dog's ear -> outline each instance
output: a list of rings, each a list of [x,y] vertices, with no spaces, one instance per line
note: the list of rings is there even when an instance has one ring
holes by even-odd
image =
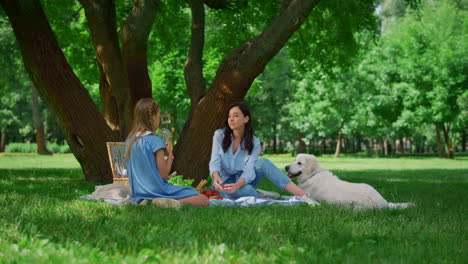
[[[314,155],[310,154],[306,157],[307,159],[308,169],[310,169],[310,173],[314,172],[317,169],[318,165],[317,159]]]

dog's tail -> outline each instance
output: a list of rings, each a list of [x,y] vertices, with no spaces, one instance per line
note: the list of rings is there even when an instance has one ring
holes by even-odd
[[[388,206],[388,208],[391,209],[403,209],[415,206],[415,204],[413,203],[390,203],[389,201]]]

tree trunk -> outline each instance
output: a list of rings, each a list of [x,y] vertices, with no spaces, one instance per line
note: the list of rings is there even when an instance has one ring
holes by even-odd
[[[361,152],[362,150],[362,138],[360,134],[359,133],[356,137],[356,152]]]
[[[306,144],[303,140],[304,134],[300,132],[298,134],[298,141],[296,151],[297,154],[302,153],[306,153]]]
[[[44,127],[43,120],[39,103],[39,96],[37,91],[34,86],[33,84],[32,86],[32,98],[31,102],[32,110],[33,121],[36,132],[37,153],[40,155],[51,155],[52,153],[47,150],[46,143],[46,139]]]
[[[121,34],[123,59],[128,78],[130,93],[130,97],[132,108],[140,98],[152,98],[152,88],[151,81],[148,74],[147,59],[147,41],[153,25],[159,1],[155,0],[135,0],[131,14],[124,22],[121,27]]]
[[[399,139],[399,141],[398,150],[399,154],[404,154],[405,152],[404,138],[403,137]]]
[[[451,130],[450,124],[442,124],[443,134],[444,132],[444,137],[447,148],[447,157],[451,159],[455,158],[454,157],[454,151],[452,143],[450,137],[450,128]]]
[[[174,165],[176,171],[198,181],[208,176],[208,168],[213,134],[216,129],[222,127],[225,118],[224,111],[233,102],[242,101],[255,78],[263,72],[265,66],[284,45],[291,36],[302,24],[314,7],[320,1],[294,1],[274,20],[272,24],[259,35],[235,49],[226,56],[219,69],[208,92],[198,103],[189,124],[185,126],[180,136],[180,141],[175,148],[175,155],[176,159]]]
[[[386,140],[383,140],[384,156],[388,156],[389,154],[389,145],[388,140],[384,139]]]
[[[467,130],[465,127],[463,130],[462,128],[461,138],[462,136],[461,141],[461,151],[464,152],[466,151],[467,137],[466,129]]]
[[[4,152],[5,150],[7,136],[7,132],[5,128],[2,128],[1,130],[0,147],[0,152]]]
[[[322,145],[321,143],[321,154],[326,154],[326,148],[327,148],[326,144],[326,140],[324,137],[321,141]]]
[[[109,182],[113,179],[107,156],[106,141],[115,141],[111,130],[99,112],[87,91],[74,73],[64,56],[49,25],[39,1],[29,0],[16,1],[12,0],[4,0],[0,3],[8,16],[21,51],[24,64],[27,71],[39,94],[55,117],[72,151],[82,167],[85,176],[88,181]]]
[[[274,130],[273,137],[273,148],[272,152],[276,154],[278,150],[278,143],[277,132],[277,128],[276,123],[273,123],[273,132]]]
[[[205,90],[205,81],[203,75],[203,63],[202,61],[204,42],[205,18],[203,1],[199,0],[188,0],[191,9],[192,15],[191,38],[191,43],[187,59],[185,63],[184,72],[184,77],[189,95],[190,95],[191,105],[189,116],[189,121],[193,114],[198,103],[203,97]]]
[[[438,149],[439,157],[443,158],[446,157],[444,147],[443,147],[441,135],[440,130],[441,130],[440,126],[436,123],[435,122],[436,133],[437,145]]]
[[[111,129],[118,132],[119,136],[122,140],[127,136],[131,123],[132,111],[133,105],[131,104],[127,74],[123,61],[118,39],[115,12],[115,5],[114,1],[100,0],[93,1],[89,0],[80,0],[81,4],[84,8],[86,16],[97,58],[100,71],[100,93],[103,109],[104,118]]]
[[[206,86],[203,74],[203,62],[202,62],[204,42],[205,20],[204,5],[202,1],[198,0],[188,0],[191,9],[192,17],[190,46],[188,55],[184,67],[184,77],[188,92],[190,97],[191,103],[189,114],[183,128],[183,132],[188,129],[198,103],[202,99],[205,92]],[[186,145],[190,143],[184,141],[189,138],[180,136],[177,145]],[[183,174],[186,179],[191,176]],[[173,165],[173,170],[175,170],[177,166]],[[194,184],[199,183],[196,180]]]
[[[393,155],[395,151],[394,141],[391,139],[390,135],[387,134],[387,155]]]
[[[334,158],[338,158],[339,155],[341,150],[342,140],[342,130],[344,125],[344,121],[342,121],[339,129],[336,142],[336,146],[335,151]]]

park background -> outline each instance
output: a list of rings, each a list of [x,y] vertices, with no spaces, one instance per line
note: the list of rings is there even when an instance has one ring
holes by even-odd
[[[166,261],[177,263],[220,262],[255,263],[270,262],[405,262],[464,263],[467,259],[467,173],[468,92],[467,85],[468,46],[466,1],[370,0],[348,1],[249,1],[245,0],[203,1],[64,1],[0,0],[0,130],[0,169],[2,225],[3,235],[0,239],[0,260],[50,262],[121,261],[125,262]],[[282,168],[291,161],[296,153],[314,153],[325,167],[346,180],[372,184],[390,201],[415,202],[418,208],[405,211],[350,212],[334,206],[285,208],[206,209],[202,214],[194,208],[185,208],[181,215],[171,211],[129,207],[117,208],[76,200],[79,196],[91,193],[98,182],[111,182],[111,176],[105,141],[124,141],[134,101],[149,95],[158,101],[165,116],[162,126],[174,131],[176,171],[197,181],[206,178],[212,132],[222,126],[224,108],[233,102],[243,100],[251,107],[256,135],[262,143],[262,152]],[[261,183],[264,189],[275,189],[267,183]],[[259,221],[249,226],[252,216]],[[174,226],[169,219],[178,219]],[[257,253],[259,243],[263,252]]]

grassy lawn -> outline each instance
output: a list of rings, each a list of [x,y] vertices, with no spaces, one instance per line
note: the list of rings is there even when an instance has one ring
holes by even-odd
[[[114,206],[101,202],[81,200],[78,196],[91,194],[96,184],[85,182],[79,165],[72,155],[57,155],[45,157],[30,155],[0,155],[0,263],[141,263],[146,262],[165,263],[468,263],[468,157],[449,160],[433,158],[405,158],[393,159],[341,158],[319,157],[320,164],[344,179],[355,182],[366,182],[374,186],[388,200],[394,202],[415,202],[417,207],[405,210],[372,210],[358,212],[328,205],[312,208],[305,205],[285,207],[278,206],[245,208],[221,207],[197,208],[185,207],[178,211],[147,206]],[[267,156],[281,168],[293,160],[290,155]],[[270,183],[262,182],[260,187],[269,190],[277,190]]]

